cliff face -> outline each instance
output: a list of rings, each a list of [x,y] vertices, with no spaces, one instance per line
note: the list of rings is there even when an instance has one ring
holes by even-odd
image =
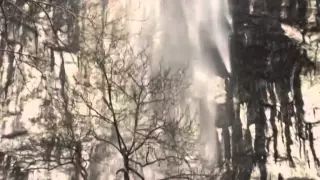
[[[316,3],[312,1],[262,1],[257,0],[253,1],[230,1],[232,5],[234,33],[231,38],[231,53],[233,66],[233,76],[228,83],[230,87],[230,98],[225,105],[232,104],[230,108],[234,110],[231,120],[232,136],[226,127],[222,127],[224,139],[225,160],[230,159],[232,165],[226,164],[227,168],[231,168],[232,178],[247,179],[257,177],[261,179],[275,179],[279,176],[287,178],[312,178],[319,179],[317,174],[319,163],[317,153],[316,132],[317,126],[310,116],[310,112],[319,105],[314,104],[310,107],[310,101],[307,97],[308,92],[303,88],[308,83],[303,76],[309,69],[316,69],[316,58],[309,58],[314,51],[308,51],[314,44],[307,45],[305,41],[301,43],[295,36],[288,36],[289,32],[284,26],[290,26],[299,29],[305,34],[311,29],[317,29],[315,21],[316,12],[309,8]],[[308,172],[308,176],[300,172]],[[296,169],[295,173],[289,169]],[[231,142],[231,146],[227,143]]]
[[[72,62],[72,58],[79,49],[79,40],[80,27],[75,19],[80,12],[80,3],[77,1],[55,1],[51,3],[47,2],[21,1],[1,1],[1,22],[2,26],[1,33],[1,103],[1,153],[2,151],[1,175],[3,179],[7,179],[28,178],[28,173],[24,169],[25,167],[33,164],[35,169],[43,165],[43,159],[46,159],[45,151],[53,151],[55,140],[51,134],[58,134],[64,130],[59,128],[59,121],[55,121],[59,111],[56,107],[61,105],[66,100],[65,89],[59,90],[76,72],[76,66]],[[68,13],[60,7],[67,7],[71,13]],[[37,174],[35,170],[35,178],[44,178]],[[59,156],[59,150],[57,147],[57,157]],[[33,173],[29,173],[31,178]]]

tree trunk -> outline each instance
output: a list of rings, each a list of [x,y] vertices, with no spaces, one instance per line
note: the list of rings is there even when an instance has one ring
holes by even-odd
[[[129,173],[129,158],[126,154],[124,155],[123,156],[124,170],[123,174],[124,172],[124,180],[130,180]]]

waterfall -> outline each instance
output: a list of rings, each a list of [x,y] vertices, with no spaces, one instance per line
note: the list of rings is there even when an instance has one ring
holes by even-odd
[[[215,130],[215,101],[214,96],[217,89],[216,85],[222,82],[218,77],[226,78],[231,72],[229,49],[229,35],[232,30],[232,20],[229,11],[228,2],[224,0],[216,0],[212,1],[202,0],[164,0],[146,1],[146,0],[137,5],[136,1],[130,1],[129,4],[134,5],[131,11],[135,20],[139,19],[142,21],[129,22],[128,31],[133,34],[137,33],[137,30],[142,32],[134,40],[137,49],[141,49],[147,45],[151,46],[150,57],[152,57],[152,69],[158,69],[160,61],[165,68],[178,69],[187,66],[188,68],[186,82],[191,83],[191,88],[185,91],[183,97],[184,101],[192,101],[199,114],[198,118],[200,125],[200,148],[205,157],[213,161],[215,154],[215,138],[216,134]]]

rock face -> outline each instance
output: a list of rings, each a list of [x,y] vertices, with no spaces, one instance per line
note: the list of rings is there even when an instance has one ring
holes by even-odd
[[[163,51],[165,60],[174,58],[184,62],[175,61],[177,68],[191,57],[191,49],[184,38],[188,33],[193,34],[189,24],[181,24],[179,29],[171,25],[178,21],[186,21],[186,16],[182,10],[183,1],[145,1],[143,5],[149,7],[137,12],[141,5],[135,1],[99,0],[63,0],[49,1],[3,0],[0,4],[0,82],[0,125],[0,179],[6,180],[65,179],[77,180],[82,179],[94,180],[103,179],[142,179],[141,174],[152,179],[160,179],[170,174],[172,178],[210,179],[211,175],[197,169],[201,164],[184,164],[186,155],[192,163],[196,157],[189,157],[190,150],[195,146],[196,127],[190,123],[181,128],[180,124],[165,118],[162,113],[175,113],[171,107],[176,101],[166,101],[156,105],[158,114],[149,115],[151,109],[143,109],[141,127],[135,128],[134,110],[138,89],[144,93],[149,92],[135,81],[126,82],[133,74],[128,73],[125,78],[118,73],[122,70],[128,70],[128,62],[135,58],[158,54],[143,51],[144,46],[162,44],[161,50],[154,48],[149,51]],[[204,43],[202,48],[210,57],[221,60],[214,65],[218,76],[225,78],[226,102],[216,105],[216,119],[218,154],[219,168],[227,171],[220,178],[245,180],[250,178],[271,179],[291,178],[318,179],[318,171],[319,161],[317,152],[320,148],[318,141],[320,89],[317,85],[310,85],[308,79],[303,75],[315,66],[309,59],[314,59],[313,54],[318,51],[300,44],[297,40],[311,44],[310,31],[317,32],[317,14],[311,7],[319,6],[318,1],[294,0],[229,0],[233,19],[233,33],[230,37],[232,68],[232,77],[222,60],[223,48],[211,47],[211,42],[205,43],[206,33],[201,34],[201,39]],[[103,99],[108,89],[107,82],[100,79],[113,73],[118,78],[112,79],[118,83],[115,100],[119,103],[111,107],[107,99]],[[166,96],[175,96],[181,92],[166,83],[146,83],[140,72],[150,73],[139,66],[134,66],[136,75],[146,84],[155,84],[151,88],[161,91],[162,86],[170,86],[174,92],[167,92]],[[134,35],[152,36],[158,28],[157,18],[161,19],[162,25],[171,29],[156,35],[153,42],[145,42]],[[111,62],[117,58],[116,63],[103,74],[97,70],[106,58]],[[283,28],[283,24],[302,31],[302,35],[297,38],[289,35]],[[207,120],[213,117],[209,100],[201,102],[200,108],[208,114]],[[118,124],[108,122],[113,113],[120,116],[122,133],[117,132]],[[134,48],[139,52],[129,57],[123,55],[134,50],[126,45],[129,37],[129,43],[140,45]],[[214,136],[214,123],[207,123],[201,127]],[[144,145],[127,148],[128,142],[142,143],[147,136],[151,137]],[[140,21],[146,21],[149,29],[141,33]],[[203,136],[202,141],[211,141],[213,137]],[[147,128],[154,128],[155,135],[150,135]],[[313,80],[315,84],[320,82],[316,73]],[[154,158],[160,159],[166,163],[154,163]],[[171,7],[163,11],[159,10],[161,2],[163,7]],[[127,97],[126,92],[132,93],[131,102]],[[149,123],[156,118],[161,119],[153,124]],[[119,146],[113,146],[118,140],[122,141]],[[229,32],[231,28],[226,24],[225,30]],[[163,93],[158,93],[156,97],[162,97]],[[160,18],[162,11],[167,14]],[[146,168],[144,163],[153,165]],[[134,153],[131,149],[141,149]],[[165,127],[157,132],[159,126]],[[148,14],[154,14],[146,20]],[[176,43],[180,40],[187,43]],[[170,157],[179,156],[175,160]],[[127,34],[130,28],[132,34]],[[176,14],[180,15],[174,20]]]
[[[297,1],[276,1],[254,0],[241,1],[231,0],[234,32],[230,38],[232,62],[232,76],[227,83],[227,101],[226,106],[233,110],[231,121],[232,134],[228,131],[228,127],[223,127],[222,135],[224,139],[224,150],[230,152],[224,152],[226,161],[232,161],[231,165],[227,164],[227,168],[231,169],[232,179],[249,179],[255,176],[255,166],[260,170],[259,179],[276,179],[274,168],[280,166],[284,161],[288,162],[290,167],[302,169],[309,166],[300,166],[301,162],[309,164],[311,176],[317,179],[316,171],[320,164],[316,153],[315,140],[316,125],[306,120],[302,87],[302,73],[306,70],[315,69],[315,65],[308,56],[308,51],[292,38],[287,36],[280,24],[285,23],[298,28],[305,29],[310,28],[308,9],[308,2],[303,0]],[[243,110],[240,106],[245,106],[245,117],[241,116]],[[301,175],[293,175],[302,178],[308,178]],[[293,176],[285,174],[286,179]]]
[[[30,165],[41,164],[48,154],[56,151],[57,164],[59,160],[59,148],[55,148],[57,141],[52,135],[56,133],[58,121],[51,123],[57,116],[57,109],[53,108],[53,104],[61,102],[60,100],[66,97],[64,90],[59,92],[59,87],[64,86],[75,71],[74,65],[72,68],[70,57],[79,50],[79,38],[80,26],[74,18],[80,13],[80,5],[79,1],[54,1],[51,5],[44,2],[14,1],[6,0],[1,2],[1,22],[2,26],[1,31],[0,47],[1,51],[0,66],[1,82],[0,86],[1,106],[0,110],[1,122],[1,128],[0,132],[1,136],[0,146],[1,156],[1,174],[4,179],[29,179],[36,178],[44,179],[40,176],[32,176],[38,172],[37,166],[30,169],[36,168],[34,172],[29,172],[24,169]],[[66,12],[60,8],[52,8],[52,6],[69,8],[73,16]],[[45,131],[49,129],[53,131]],[[46,176],[50,175],[42,173]]]

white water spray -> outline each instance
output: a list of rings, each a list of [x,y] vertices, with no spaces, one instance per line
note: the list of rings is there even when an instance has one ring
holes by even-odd
[[[206,158],[213,159],[214,155],[215,140],[214,121],[215,114],[214,109],[214,93],[216,90],[214,76],[226,77],[231,71],[229,48],[229,35],[231,31],[232,24],[231,16],[229,12],[228,2],[225,0],[194,0],[190,1],[182,0],[165,0],[147,1],[141,1],[140,10],[133,6],[135,16],[129,16],[146,20],[139,25],[139,28],[131,23],[129,31],[136,32],[137,29],[142,30],[137,41],[141,47],[147,44],[152,46],[152,63],[153,68],[159,67],[159,62],[162,61],[164,66],[174,69],[178,69],[187,65],[189,66],[189,72],[192,88],[186,92],[186,99],[194,101],[193,104],[198,104],[199,117],[201,133],[200,132],[201,149]],[[132,2],[128,4],[136,4],[137,2]]]
[[[182,0],[167,0],[147,1],[143,1],[141,10],[135,10],[134,14],[142,15],[142,11],[144,16],[139,18],[146,20],[139,27],[131,26],[129,30],[136,29],[142,29],[138,41],[140,46],[144,43],[152,46],[152,63],[153,68],[159,67],[159,61],[163,62],[163,65],[172,69],[178,69],[187,65],[189,68],[188,75],[190,75],[187,80],[191,80],[192,88],[185,93],[185,98],[194,101],[193,104],[198,104],[198,107],[193,107],[199,110],[200,130],[200,141],[202,153],[208,159],[213,159],[215,155],[215,139],[214,122],[215,114],[214,110],[215,105],[214,94],[216,90],[214,76],[220,76],[224,78],[231,73],[231,67],[229,51],[229,35],[232,29],[232,22],[227,0],[194,0],[190,1]],[[137,2],[131,2],[132,5]]]

